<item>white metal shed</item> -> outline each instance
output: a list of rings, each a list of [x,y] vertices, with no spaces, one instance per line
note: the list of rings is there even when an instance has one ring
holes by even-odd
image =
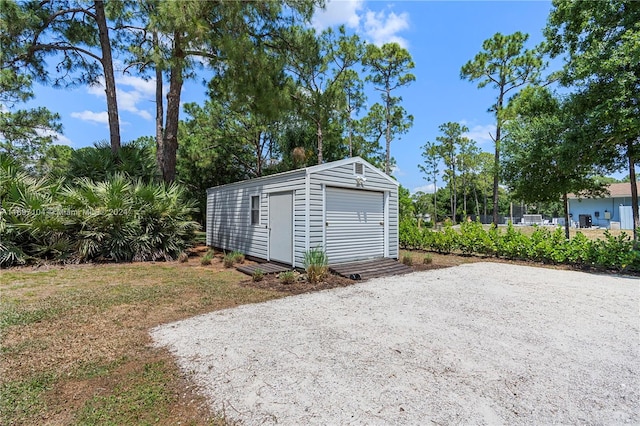
[[[302,267],[304,252],[312,248],[321,247],[326,251],[330,264],[336,264],[385,257],[398,259],[398,183],[360,157],[354,157],[338,161],[211,188],[207,189],[206,239],[207,245],[225,250],[237,250],[251,257]]]

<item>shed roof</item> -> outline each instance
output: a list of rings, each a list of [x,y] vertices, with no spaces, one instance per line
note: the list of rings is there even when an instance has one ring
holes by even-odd
[[[607,189],[608,193],[601,197],[582,197],[578,195],[574,194],[568,194],[568,198],[572,199],[585,198],[604,198],[602,199],[618,198],[631,197],[631,186],[630,182],[625,182],[623,183],[615,183],[608,185]],[[637,184],[640,185],[640,182]]]
[[[397,181],[390,177],[368,162],[360,157],[357,156],[322,164],[315,165],[274,174],[231,183],[210,188],[207,191],[224,187],[229,187],[242,184],[248,182],[266,181],[272,178],[279,177],[286,175],[306,174],[307,175],[314,173],[320,172],[324,170],[352,163],[359,162],[366,164],[391,183],[397,186],[400,184]]]

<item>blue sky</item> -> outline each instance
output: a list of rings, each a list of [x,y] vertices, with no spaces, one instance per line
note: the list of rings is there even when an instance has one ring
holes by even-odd
[[[403,97],[403,106],[414,118],[414,124],[410,131],[400,139],[392,142],[392,155],[397,159],[397,168],[394,173],[401,184],[412,191],[429,189],[417,166],[421,161],[421,147],[427,141],[435,141],[440,124],[450,121],[461,122],[471,129],[468,136],[475,140],[482,150],[492,152],[493,148],[489,133],[494,130],[494,118],[486,111],[495,100],[495,92],[492,88],[477,89],[476,84],[459,79],[460,68],[480,51],[482,42],[497,32],[508,34],[518,31],[530,34],[528,47],[533,47],[542,40],[542,32],[552,4],[548,1],[396,1],[333,0],[328,2],[326,10],[317,12],[312,23],[317,29],[343,24],[369,42],[379,44],[392,41],[398,42],[408,49],[414,60],[416,81],[408,88],[397,93]],[[77,148],[90,145],[97,141],[109,139],[103,87],[80,87],[73,89],[58,89],[36,86],[36,99],[30,105],[45,106],[61,115],[64,129],[57,142]],[[118,97],[122,140],[127,141],[146,135],[154,136],[154,82],[130,75],[123,75],[121,65],[117,64]],[[186,83],[182,96],[182,102],[203,102],[206,90],[200,78]],[[370,105],[378,101],[376,93],[370,93],[368,101]]]

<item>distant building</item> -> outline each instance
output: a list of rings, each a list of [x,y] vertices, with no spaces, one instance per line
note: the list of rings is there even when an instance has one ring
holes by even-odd
[[[574,194],[569,194],[569,212],[572,223],[580,227],[588,227],[593,226],[611,229],[618,229],[633,230],[632,204],[631,199],[631,183],[617,183],[608,185],[608,195],[596,198],[581,198]]]

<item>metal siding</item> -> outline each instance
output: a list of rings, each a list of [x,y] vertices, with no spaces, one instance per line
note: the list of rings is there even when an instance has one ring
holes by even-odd
[[[356,182],[353,162],[332,167],[326,164],[321,171],[313,172],[311,176],[312,187],[311,192],[311,237],[310,247],[315,247],[319,245],[325,246],[326,236],[322,232],[326,221],[323,214],[314,217],[314,199],[319,204],[325,204],[322,200],[322,185],[329,187],[351,188],[355,191],[361,191],[366,190],[383,192],[388,191],[388,211],[387,238],[388,256],[395,259],[399,258],[398,237],[398,185],[382,172],[364,161],[364,175],[366,179],[363,188],[358,188]],[[317,238],[313,239],[315,229]]]
[[[319,247],[324,249],[323,229],[324,225],[323,217],[324,211],[324,206],[322,190],[322,186],[315,181],[312,174],[309,180],[308,215],[309,219],[308,226],[308,248],[314,248]],[[307,249],[306,242],[307,235],[305,239],[301,239],[301,244],[296,247],[296,263],[299,267],[303,265],[304,254]]]
[[[399,229],[398,222],[399,218],[398,201],[398,190],[389,192],[389,218],[388,237],[389,251],[388,256],[395,259],[399,259]]]
[[[387,239],[389,257],[398,258],[398,232],[397,183],[376,168],[358,158],[353,158],[308,168],[212,188],[207,190],[207,244],[227,250],[239,250],[249,255],[264,259],[268,259],[268,194],[272,192],[294,191],[293,239],[294,249],[294,262],[297,267],[301,265],[306,248],[320,247],[325,248],[325,197],[323,193],[323,185],[334,187],[349,188],[359,191],[366,190],[370,191],[389,192]],[[250,225],[250,193],[261,195],[261,225],[258,227]],[[354,161],[363,162],[366,181],[363,188],[356,188],[354,169]]]
[[[207,245],[227,250],[238,250],[247,255],[263,259],[268,259],[268,201],[269,193],[295,190],[301,188],[304,195],[304,173],[287,173],[287,176],[275,176],[271,179],[263,178],[212,188],[207,191]],[[261,195],[260,226],[255,226],[250,224],[250,195]],[[304,214],[304,208],[300,211],[294,211],[294,222],[299,214]],[[299,230],[294,227],[294,237]]]
[[[339,263],[363,259],[380,258],[384,256],[384,196],[382,192],[363,191],[326,187],[326,251],[330,263]]]

